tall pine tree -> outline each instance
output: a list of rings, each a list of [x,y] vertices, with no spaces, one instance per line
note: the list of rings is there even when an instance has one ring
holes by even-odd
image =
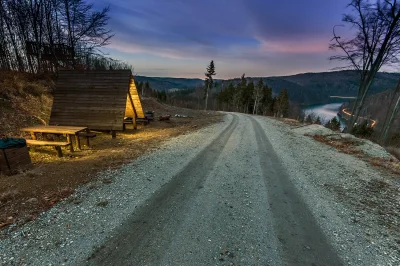
[[[206,70],[208,71],[205,74],[206,78],[205,79],[205,110],[207,110],[208,100],[209,92],[212,88],[214,84],[213,78],[212,76],[216,75],[214,63],[212,59]]]

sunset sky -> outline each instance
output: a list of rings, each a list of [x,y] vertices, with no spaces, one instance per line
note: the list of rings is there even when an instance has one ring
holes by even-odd
[[[118,0],[96,0],[95,7],[99,8],[109,5],[111,9],[109,25],[115,34],[109,46],[104,50],[112,57],[132,64],[136,74],[148,76],[175,77],[190,77],[203,78],[207,64],[213,59],[216,65],[217,78],[228,78],[239,77],[243,72],[248,76],[266,76],[287,75],[299,73],[328,71],[338,66],[338,62],[331,62],[327,59],[332,53],[328,48],[332,35],[332,27],[341,23],[341,19],[349,0],[282,0],[278,1],[264,0],[138,0],[134,1]]]

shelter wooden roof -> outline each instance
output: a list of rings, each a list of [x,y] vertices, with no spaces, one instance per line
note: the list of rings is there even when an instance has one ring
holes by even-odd
[[[144,113],[141,107],[139,96],[138,98],[139,102],[133,106],[130,104],[136,102],[129,99],[131,92],[137,91],[135,85],[132,89],[132,83],[133,79],[130,70],[96,71],[59,71],[58,76],[50,120],[50,125],[74,126],[85,126],[91,129],[106,130],[123,130],[123,121],[126,111],[130,108],[133,112]],[[140,104],[140,112],[134,107]]]
[[[129,92],[127,96],[127,102],[133,104],[127,104],[126,107],[125,115],[126,117],[130,117],[145,118],[145,116],[142,107],[140,98],[134,81],[133,76],[131,76],[129,87]]]

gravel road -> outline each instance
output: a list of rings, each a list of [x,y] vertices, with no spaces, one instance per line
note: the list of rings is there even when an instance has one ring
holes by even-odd
[[[70,197],[33,221],[20,228],[3,232],[0,244],[0,264],[9,265],[400,265],[400,257],[398,221],[389,225],[383,224],[374,210],[362,209],[355,199],[364,199],[357,190],[345,189],[358,187],[366,182],[378,181],[390,184],[393,208],[399,207],[399,189],[395,182],[362,161],[350,155],[340,154],[331,147],[295,132],[290,126],[269,118],[236,114],[227,114],[223,122],[171,140],[160,148],[117,170],[112,170],[102,173],[97,180],[81,188]],[[393,214],[393,220],[399,218]]]

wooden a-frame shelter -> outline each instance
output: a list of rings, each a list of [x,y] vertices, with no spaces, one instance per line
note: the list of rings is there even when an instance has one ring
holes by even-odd
[[[60,70],[58,75],[49,125],[72,126],[83,126],[95,130],[119,131],[124,129],[124,117],[131,117],[135,129],[136,127],[136,118],[145,118],[140,99],[132,74],[130,70],[90,71],[82,71]]]

